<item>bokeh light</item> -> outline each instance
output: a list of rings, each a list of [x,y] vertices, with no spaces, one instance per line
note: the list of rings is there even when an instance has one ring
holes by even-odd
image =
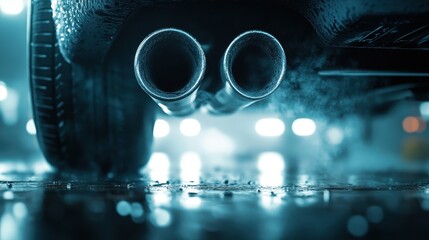
[[[284,160],[282,155],[280,153],[274,152],[264,152],[259,155],[257,164],[258,168],[261,172],[280,172],[284,170],[285,166]]]
[[[14,193],[11,191],[7,191],[3,192],[3,199],[6,200],[10,200],[14,199]]]
[[[169,178],[170,160],[167,154],[160,152],[154,152],[151,156],[151,157],[147,165],[147,167],[149,170],[150,179],[153,181],[164,182],[166,182]]]
[[[383,210],[381,207],[374,205],[368,207],[366,213],[369,222],[370,221],[372,223],[379,223],[383,220],[383,216],[384,216]]]
[[[132,209],[131,210],[131,205],[126,201],[119,201],[116,205],[116,209],[117,213],[121,216],[126,216],[130,214]]]
[[[344,135],[343,131],[339,128],[336,127],[332,127],[328,129],[326,133],[327,141],[332,145],[337,145],[342,143],[344,139]]]
[[[151,194],[153,204],[156,206],[164,206],[169,205],[169,204],[171,200],[171,195],[169,193],[165,192],[153,192],[152,196]]]
[[[151,223],[156,226],[159,227],[166,227],[170,225],[171,221],[171,217],[170,213],[166,210],[161,208],[155,208],[152,213],[150,219]]]
[[[307,118],[298,118],[300,119],[296,119],[292,124],[292,131],[298,136],[310,136],[314,134],[316,130],[316,126],[315,122],[311,119]]]
[[[422,102],[419,107],[420,113],[423,118],[428,119],[429,119],[429,102]]]
[[[168,122],[162,119],[157,119],[154,125],[153,136],[156,138],[162,138],[168,136],[168,135],[170,131],[170,126]]]
[[[409,116],[405,118],[404,119],[402,122],[402,126],[405,132],[410,133],[415,133],[424,131],[426,127],[426,122],[422,119],[418,117],[414,116]]]
[[[365,235],[367,233],[368,229],[368,223],[366,219],[363,216],[357,215],[350,217],[347,224],[347,228],[350,234],[356,237],[361,237]]]
[[[180,125],[180,129],[181,133],[185,136],[191,137],[196,136],[200,133],[201,129],[201,126],[198,120],[194,119],[185,119],[181,121]]]
[[[180,177],[181,181],[186,182],[200,183],[201,167],[201,159],[198,153],[192,152],[186,152],[184,153],[183,153],[180,159]]]
[[[283,157],[280,153],[274,152],[264,152],[259,155],[257,165],[259,172],[260,170],[259,181],[260,186],[281,186],[284,181],[283,170],[285,169],[285,165]]]
[[[18,218],[23,218],[27,215],[28,211],[26,205],[22,202],[16,202],[13,206],[13,214]]]
[[[3,13],[9,15],[17,15],[21,13],[23,11],[24,7],[24,1],[22,0],[0,0],[0,8]]]
[[[34,121],[35,120],[31,119],[26,123],[26,131],[31,135],[35,135],[37,132]]]
[[[197,209],[201,206],[202,202],[202,200],[200,197],[194,196],[190,196],[184,195],[180,200],[180,202],[181,206],[187,209]]]
[[[133,202],[131,205],[131,216],[134,218],[139,218],[143,216],[144,212],[143,207],[140,203],[136,202]]]
[[[285,126],[282,120],[275,118],[265,118],[257,121],[255,125],[255,131],[260,135],[266,137],[275,137],[280,136],[284,133],[285,129]]]
[[[8,94],[8,90],[6,84],[4,82],[0,81],[0,101],[4,101],[7,98]]]
[[[5,213],[1,216],[0,221],[0,239],[17,239],[18,235],[19,235],[17,227],[18,226],[16,221],[12,214],[10,213]]]

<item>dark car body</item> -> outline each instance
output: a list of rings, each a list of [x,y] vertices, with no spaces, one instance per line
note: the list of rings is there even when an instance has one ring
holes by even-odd
[[[186,24],[186,30],[195,30],[196,34],[204,29],[216,35],[233,28],[259,26],[264,23],[276,24],[282,28],[278,32],[288,32],[291,24],[296,27],[305,28],[310,24],[323,42],[329,46],[375,48],[422,49],[429,49],[429,2],[424,0],[315,0],[293,1],[289,0],[251,1],[184,1],[102,0],[86,1],[58,0],[53,2],[52,6],[59,42],[63,55],[71,62],[87,62],[100,61],[106,54],[124,26],[138,19],[142,29],[149,29],[162,23],[172,26]],[[217,25],[219,28],[209,28],[217,24],[218,18],[222,18],[230,25]]]
[[[30,66],[33,102],[33,107],[40,145],[48,160],[56,167],[99,171],[104,173],[136,171],[147,162],[151,150],[153,126],[156,112],[155,106],[138,85],[134,69],[134,58],[139,45],[150,34],[160,29],[180,29],[192,35],[201,45],[207,60],[203,82],[200,88],[212,93],[219,91],[222,77],[219,68],[221,59],[232,40],[245,31],[258,30],[272,34],[282,46],[287,57],[287,68],[284,80],[272,100],[279,108],[291,110],[297,115],[313,115],[324,114],[331,118],[340,118],[346,114],[357,113],[366,116],[370,112],[382,113],[388,110],[392,102],[406,98],[429,100],[428,88],[429,30],[429,2],[425,0],[312,0],[294,1],[290,0],[250,1],[196,1],[94,0],[90,1],[58,0],[33,0],[30,31]],[[175,73],[170,72],[173,85]]]

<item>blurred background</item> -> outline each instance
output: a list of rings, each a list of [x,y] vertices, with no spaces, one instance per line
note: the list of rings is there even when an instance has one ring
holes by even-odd
[[[163,229],[169,228],[168,236],[192,239],[203,237],[235,236],[237,227],[252,230],[239,232],[250,238],[280,238],[288,234],[315,238],[321,235],[340,238],[374,236],[383,231],[393,237],[398,237],[399,226],[426,226],[422,223],[426,216],[417,211],[429,211],[429,192],[422,182],[428,177],[429,139],[427,124],[429,117],[429,102],[405,100],[409,90],[391,91],[401,100],[373,114],[349,114],[336,118],[280,108],[284,93],[281,88],[272,98],[237,114],[219,117],[198,113],[186,118],[175,118],[159,113],[153,132],[155,139],[152,156],[147,166],[141,170],[143,180],[151,182],[149,193],[140,193],[139,183],[114,186],[115,194],[105,193],[105,187],[65,180],[46,183],[43,187],[59,192],[74,189],[89,189],[99,195],[86,194],[78,191],[62,195],[50,192],[28,192],[28,188],[43,189],[32,180],[45,180],[41,176],[54,170],[45,160],[37,144],[36,131],[32,117],[29,87],[27,25],[28,2],[23,0],[0,0],[0,174],[3,202],[0,206],[0,239],[26,239],[33,234],[60,235],[69,231],[62,219],[67,219],[73,224],[73,216],[79,224],[87,224],[93,235],[101,238],[131,236],[163,237],[166,233]],[[418,193],[402,195],[380,191],[363,194],[362,189],[390,189],[407,190],[412,183],[420,183]],[[211,183],[217,191],[201,193],[196,184]],[[73,236],[87,236],[87,228],[80,226],[70,231]],[[234,192],[234,201],[227,201],[233,196],[233,192],[223,190],[227,184],[232,189],[238,185],[246,190]],[[10,181],[26,180],[28,185],[11,185]],[[178,183],[170,188],[162,189],[165,183]],[[37,216],[40,207],[42,222],[30,216]],[[400,215],[407,211],[411,219]],[[308,231],[308,225],[314,226],[315,231]],[[335,213],[329,206],[335,202]],[[393,219],[380,225],[383,219]],[[117,228],[105,228],[108,223]],[[30,178],[16,177],[17,173]],[[253,235],[253,229],[258,232],[259,236]]]
[[[172,169],[210,169],[214,167],[237,166],[245,168],[248,163],[262,172],[266,167],[288,172],[336,171],[340,172],[381,171],[392,169],[426,171],[426,161],[429,155],[426,126],[429,115],[429,102],[400,101],[383,114],[367,116],[349,114],[340,118],[334,119],[316,115],[297,114],[290,110],[279,110],[282,89],[278,89],[277,96],[244,111],[230,116],[215,117],[199,113],[185,119],[166,116],[160,113],[156,122],[154,132],[155,141],[153,159],[143,171],[153,168],[163,168],[168,173]],[[32,118],[29,90],[27,50],[27,20],[28,2],[23,0],[0,0],[0,160],[0,173],[27,171],[40,173],[53,170],[45,161],[37,145],[36,132]],[[170,178],[167,174],[159,179],[152,179],[160,181]]]
[[[29,87],[27,43],[27,1],[17,0],[19,1],[0,1],[0,47],[0,121],[0,156],[1,160],[0,167],[0,173],[15,171],[44,171],[49,167],[45,162],[37,144],[36,136],[36,130],[32,119],[31,102]]]

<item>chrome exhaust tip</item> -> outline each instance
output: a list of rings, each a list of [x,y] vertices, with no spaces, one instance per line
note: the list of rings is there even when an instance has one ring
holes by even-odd
[[[185,116],[194,112],[197,108],[195,100],[206,69],[206,60],[204,52],[200,44],[190,34],[178,29],[169,28],[156,31],[147,36],[141,43],[138,48],[135,56],[134,69],[137,80],[142,89],[160,106],[165,113],[176,116]]]
[[[244,33],[235,38],[228,47],[222,59],[220,68],[223,85],[222,89],[218,91],[206,107],[209,112],[215,114],[225,114],[235,112],[269,96],[277,89],[283,80],[286,69],[286,55],[279,41],[271,35],[262,31],[253,30]]]

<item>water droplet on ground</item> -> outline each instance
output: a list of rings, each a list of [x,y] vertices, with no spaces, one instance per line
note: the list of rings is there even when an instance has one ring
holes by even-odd
[[[229,191],[225,192],[224,193],[224,197],[231,198],[233,196],[233,192]]]
[[[323,200],[326,204],[327,203],[330,201],[330,191],[328,190],[324,190],[323,193]]]
[[[191,197],[195,196],[199,193],[195,192],[188,192],[188,195]]]

